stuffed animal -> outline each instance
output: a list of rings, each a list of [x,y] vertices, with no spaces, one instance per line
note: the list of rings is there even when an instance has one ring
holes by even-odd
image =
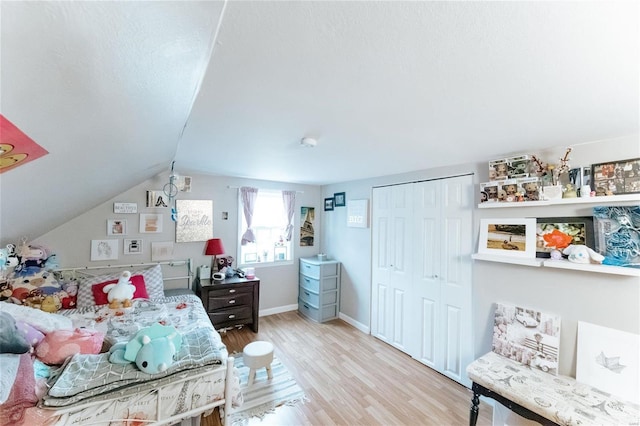
[[[112,346],[109,352],[109,362],[117,364],[125,364],[133,362],[142,371],[149,374],[153,374],[162,372],[166,370],[173,364],[175,355],[180,351],[182,340],[181,335],[171,326],[165,326],[158,323],[140,330],[129,342],[122,342]]]
[[[605,257],[584,245],[570,245],[563,250],[563,254],[568,255],[568,260],[571,262],[584,264],[597,263],[602,263]]]
[[[131,275],[131,271],[123,271],[117,283],[107,285],[103,288],[103,292],[108,294],[107,299],[109,303],[109,308],[116,309],[120,307],[132,307],[132,301],[136,288],[130,281]]]
[[[62,308],[62,304],[60,298],[56,295],[50,295],[45,297],[44,297],[39,308],[43,311],[51,313],[55,313]]]

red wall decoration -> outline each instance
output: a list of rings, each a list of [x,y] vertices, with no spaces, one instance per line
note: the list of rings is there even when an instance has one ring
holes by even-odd
[[[43,148],[2,115],[0,115],[0,173],[3,173],[14,168],[48,154],[48,151]]]

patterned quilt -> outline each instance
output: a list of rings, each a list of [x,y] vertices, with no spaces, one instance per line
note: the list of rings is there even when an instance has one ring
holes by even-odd
[[[42,405],[52,407],[62,407],[82,401],[86,402],[114,397],[134,393],[144,388],[155,387],[164,382],[170,381],[173,375],[192,369],[201,370],[205,367],[223,363],[229,355],[219,335],[212,326],[199,298],[192,295],[182,295],[151,301],[137,301],[130,310],[118,311],[110,310],[106,307],[91,307],[67,311],[63,314],[71,318],[75,327],[89,327],[106,332],[106,340],[110,343],[127,341],[136,334],[138,330],[158,322],[164,325],[174,326],[182,336],[183,343],[174,363],[164,372],[153,375],[141,372],[134,364],[111,364],[108,359],[108,354],[88,355],[77,354],[70,358],[51,378],[48,383],[49,389],[48,395],[43,398]]]

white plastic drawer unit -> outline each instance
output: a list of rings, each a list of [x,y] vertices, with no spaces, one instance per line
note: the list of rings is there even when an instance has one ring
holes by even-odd
[[[316,258],[302,258],[300,262],[299,287],[299,310],[302,314],[315,321],[321,322],[336,318],[338,317],[340,296],[340,263],[334,260],[329,260],[321,261]]]

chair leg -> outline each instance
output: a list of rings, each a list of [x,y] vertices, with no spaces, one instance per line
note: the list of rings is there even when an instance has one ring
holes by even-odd
[[[476,426],[479,410],[479,394],[474,388],[472,400],[472,404],[470,410],[470,418],[469,425],[472,426]]]
[[[256,370],[252,368],[253,369],[250,369],[248,381],[248,385],[252,385],[255,379],[256,375]]]
[[[272,379],[273,378],[272,375],[271,365],[267,365],[269,366],[266,366],[267,375],[268,379]]]

